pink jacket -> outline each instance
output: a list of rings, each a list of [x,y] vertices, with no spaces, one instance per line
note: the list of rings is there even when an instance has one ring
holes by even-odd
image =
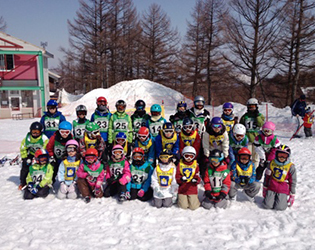
[[[254,142],[255,149],[261,159],[269,161],[273,160],[275,157],[275,148],[280,145],[280,142],[278,138],[273,134],[269,136],[265,136],[260,130],[258,137],[257,135]],[[275,140],[274,145],[271,145],[271,144],[274,139],[275,137]]]
[[[96,188],[100,188],[103,182],[105,174],[104,169],[102,169],[102,170],[98,176],[94,178],[93,182],[88,181],[89,185]],[[81,163],[77,172],[77,177],[85,179],[90,174],[89,172],[84,170],[84,162],[81,162]],[[100,166],[101,168],[101,163],[97,160],[95,163],[91,164],[90,165],[86,163],[88,168],[92,171],[98,170]]]
[[[119,180],[120,184],[125,185],[129,182],[131,181],[131,175],[130,168],[128,160],[124,158],[121,160],[125,160],[124,167],[122,171],[122,176]],[[112,169],[111,169],[109,164],[107,164],[106,169],[106,179],[110,178],[111,177],[116,175],[112,172],[114,170]]]

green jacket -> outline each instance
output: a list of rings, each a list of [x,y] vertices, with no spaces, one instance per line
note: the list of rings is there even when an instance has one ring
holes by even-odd
[[[49,185],[52,184],[53,171],[53,167],[51,164],[47,164],[44,166],[36,163],[32,165],[31,164],[26,180],[27,184],[28,183],[32,182],[36,184],[39,184],[40,187],[44,187]]]
[[[133,135],[133,133],[132,122],[130,117],[127,113],[123,112],[124,113],[115,112],[111,117],[109,122],[108,137],[108,142],[112,144],[115,139],[116,135],[118,132],[123,132],[125,133],[127,137],[127,141],[130,143],[132,143]]]
[[[244,125],[246,128],[246,134],[248,138],[250,143],[253,143],[255,139],[255,138],[263,125],[265,120],[265,118],[262,113],[254,114],[251,112],[246,112],[241,118],[240,123]]]
[[[24,139],[22,141],[20,146],[20,150],[21,158],[27,158],[29,154],[34,155],[37,149],[41,149],[41,148],[45,149],[47,144],[49,141],[48,137],[44,134],[43,134],[37,138],[33,138],[29,132]]]

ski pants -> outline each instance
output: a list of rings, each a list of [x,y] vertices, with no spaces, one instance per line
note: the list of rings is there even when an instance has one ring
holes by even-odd
[[[135,189],[131,188],[130,193],[131,197],[130,200],[134,200],[137,199],[141,201],[146,201],[150,200],[153,196],[153,191],[151,187],[149,187],[149,189],[145,193],[143,197],[139,197],[137,194],[140,189]]]
[[[202,202],[201,205],[206,209],[210,209],[214,207],[215,208],[220,208],[224,209],[226,208],[228,204],[227,199],[222,199],[221,201],[217,202],[213,201],[206,197]]]
[[[180,208],[184,209],[188,209],[194,210],[200,207],[200,204],[197,193],[196,195],[190,195],[178,194],[178,201],[177,203]]]
[[[313,129],[309,128],[304,127],[304,132],[306,137],[312,137],[312,130]]]
[[[28,189],[28,188],[25,189],[24,194],[24,199],[27,200],[36,198],[40,197],[44,198],[48,196],[50,187],[46,186],[42,188],[38,188],[38,192],[36,194],[32,194]]]
[[[273,191],[269,190],[268,190],[262,204],[264,208],[269,209],[273,209],[282,211],[287,209],[288,205],[288,195],[283,193],[277,193]]]
[[[120,181],[115,181],[114,183],[108,184],[107,185],[105,188],[104,193],[104,197],[106,197],[107,198],[115,195],[118,194],[120,195],[121,193],[126,192],[126,185],[122,185],[118,182]]]
[[[20,183],[23,187],[24,186],[27,184],[26,181],[27,176],[29,172],[29,169],[30,165],[31,164],[27,163],[27,160],[31,158],[24,158],[22,160],[22,167],[20,171]]]
[[[92,197],[101,198],[103,195],[102,189],[101,191],[98,195],[94,195],[93,193],[94,187],[90,186],[86,179],[80,178],[78,178],[77,181],[78,188],[82,196],[84,197],[88,196]]]
[[[162,198],[164,199],[156,198],[154,196],[153,205],[154,206],[158,208],[165,207],[171,207],[173,205],[172,198]]]
[[[77,185],[75,186],[75,190],[76,191],[72,192],[67,191],[66,193],[62,192],[60,188],[59,189],[57,193],[57,198],[62,199],[67,199],[65,198],[72,199],[76,199],[78,197],[78,193],[79,193]]]
[[[245,186],[242,186],[238,184],[233,181],[231,181],[231,187],[229,193],[229,197],[232,198],[236,196],[238,191],[238,189],[243,189],[248,196],[252,198],[256,196],[258,193],[260,189],[260,183],[256,182],[250,183]]]

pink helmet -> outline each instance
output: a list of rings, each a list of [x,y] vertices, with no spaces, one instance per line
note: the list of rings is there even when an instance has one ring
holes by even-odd
[[[274,132],[276,128],[276,126],[273,122],[269,121],[268,121],[264,123],[262,127],[262,129],[269,129],[273,131]]]
[[[68,140],[65,145],[65,147],[68,147],[70,145],[75,145],[78,149],[79,145],[78,142],[76,140],[72,139],[70,140]]]
[[[114,155],[114,151],[117,149],[118,149],[122,150],[123,154],[122,152],[122,159],[121,157],[122,161],[125,157],[124,148],[120,145],[119,144],[115,145],[112,149],[112,155]]]

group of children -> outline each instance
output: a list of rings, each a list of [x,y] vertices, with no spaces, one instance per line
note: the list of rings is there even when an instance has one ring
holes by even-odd
[[[130,117],[126,112],[126,103],[122,99],[116,102],[116,112],[110,113],[106,97],[99,97],[96,102],[97,107],[90,120],[86,119],[88,109],[82,104],[76,108],[77,119],[70,124],[58,110],[58,104],[51,99],[47,104],[47,111],[39,122],[32,123],[29,132],[21,144],[22,169],[20,175],[20,190],[24,190],[24,199],[32,199],[36,197],[46,197],[58,178],[60,184],[57,194],[58,199],[76,199],[81,195],[87,204],[93,198],[117,196],[119,202],[137,199],[141,201],[147,201],[153,198],[153,205],[158,208],[171,206],[176,203],[183,209],[197,209],[200,205],[207,209],[214,208],[226,208],[229,200],[233,202],[236,198],[240,188],[251,203],[260,190],[260,180],[264,176],[263,186],[264,208],[282,210],[293,205],[296,185],[296,170],[290,159],[290,150],[288,146],[281,144],[275,133],[275,124],[270,121],[264,121],[264,116],[259,112],[257,99],[252,98],[247,101],[247,111],[241,118],[239,123],[233,112],[233,103],[224,103],[222,116],[210,118],[210,114],[205,108],[205,102],[203,96],[196,96],[192,109],[187,109],[187,105],[184,101],[178,102],[176,114],[172,115],[169,123],[162,115],[162,107],[158,104],[151,105],[150,115],[146,113],[144,100],[138,100],[135,104],[135,112]],[[200,182],[204,187],[204,196],[200,202],[198,196]]]

